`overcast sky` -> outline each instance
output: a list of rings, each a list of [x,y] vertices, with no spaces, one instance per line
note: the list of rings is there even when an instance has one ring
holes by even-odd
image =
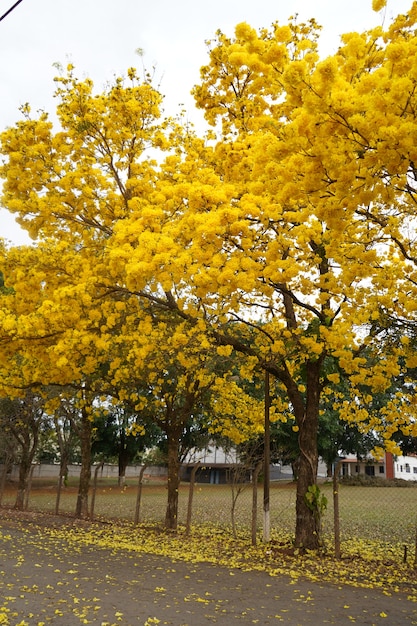
[[[115,75],[122,75],[130,66],[141,67],[142,61],[135,52],[140,47],[144,52],[143,62],[147,68],[156,67],[156,81],[165,97],[165,112],[171,115],[180,109],[180,103],[185,105],[190,119],[198,124],[201,114],[194,111],[190,90],[199,81],[199,68],[207,62],[206,40],[213,37],[217,29],[231,35],[237,23],[244,21],[256,28],[271,25],[275,20],[285,24],[291,15],[298,14],[300,21],[313,17],[322,25],[321,48],[323,56],[333,53],[338,47],[340,34],[351,31],[362,31],[409,9],[413,0],[389,0],[387,10],[382,14],[373,13],[370,0],[204,0],[49,0],[23,0],[0,24],[0,77],[2,87],[0,101],[0,131],[16,122],[20,116],[18,109],[21,104],[29,102],[33,110],[40,109],[53,113],[55,106],[53,77],[58,73],[52,65],[58,62],[65,66],[69,62],[75,64],[79,78],[87,75],[93,79],[97,89],[101,89]],[[21,231],[7,211],[0,209],[0,236],[18,244],[28,241],[25,233]],[[14,4],[15,0],[0,0],[0,17]]]

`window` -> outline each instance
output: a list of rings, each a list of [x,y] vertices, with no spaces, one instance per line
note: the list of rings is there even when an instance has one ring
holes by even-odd
[[[379,468],[379,472],[380,474],[384,474],[385,472],[385,470],[384,465],[380,465]]]
[[[374,476],[375,474],[375,467],[372,465],[367,465],[365,468],[365,474],[369,476]]]
[[[413,467],[413,473],[416,474],[417,474],[417,467]]]
[[[406,462],[405,469],[406,473],[410,473],[411,469],[410,471],[410,465],[407,463]]]

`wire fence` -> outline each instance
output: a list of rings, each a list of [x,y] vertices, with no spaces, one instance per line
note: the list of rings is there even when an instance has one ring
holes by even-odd
[[[396,559],[413,559],[416,547],[417,511],[417,481],[403,486],[390,486],[382,481],[369,481],[369,485],[346,485],[342,482],[338,487],[338,502],[341,545],[354,541],[358,545],[384,544]],[[253,488],[250,483],[217,485],[196,483],[193,490],[192,505],[190,510],[190,483],[183,482],[180,486],[178,496],[178,524],[185,527],[191,512],[191,533],[193,525],[211,525],[227,530],[237,529],[240,535],[247,534],[249,541],[251,536],[253,513]],[[99,478],[94,495],[94,518],[99,519],[120,519],[130,522],[139,521],[144,524],[158,524],[164,521],[167,496],[166,482],[157,478],[141,484],[141,496],[138,520],[138,477],[130,477],[123,487],[119,487],[115,478]],[[294,534],[296,514],[296,485],[291,481],[278,481],[270,484],[270,527],[274,536],[289,538]],[[34,479],[27,508],[51,513],[55,512],[57,489],[56,480]],[[327,499],[327,507],[323,516],[323,534],[326,546],[332,550],[334,543],[335,526],[334,509],[334,484],[325,481],[319,487]],[[60,495],[59,514],[74,515],[77,496],[76,481],[74,477],[68,486],[63,488]],[[256,515],[259,537],[262,533],[263,517],[263,485],[258,485]],[[3,494],[1,506],[13,507],[16,496],[16,484],[8,484]]]

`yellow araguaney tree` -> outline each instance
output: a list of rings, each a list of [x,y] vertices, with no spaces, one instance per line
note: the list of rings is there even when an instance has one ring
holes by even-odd
[[[55,133],[45,114],[33,121],[28,108],[24,108],[24,120],[2,135],[2,147],[8,158],[2,172],[6,178],[4,203],[18,213],[23,224],[39,241],[37,246],[3,249],[2,269],[12,290],[4,299],[1,313],[3,388],[6,395],[16,383],[16,376],[10,365],[12,357],[19,362],[19,375],[27,386],[42,384],[60,386],[66,395],[71,388],[80,414],[79,426],[83,460],[77,509],[77,515],[87,516],[91,438],[96,400],[100,395],[131,406],[136,411],[144,409],[167,435],[169,468],[167,526],[174,528],[177,522],[179,466],[178,447],[185,426],[218,376],[213,369],[222,357],[204,336],[205,326],[201,329],[170,310],[157,288],[141,299],[142,294],[126,285],[123,264],[113,275],[108,271],[114,248],[111,244],[118,222],[128,222],[131,236],[151,259],[155,252],[150,248],[152,237],[146,224],[162,216],[155,198],[158,193],[156,163],[146,158],[146,150],[176,145],[183,133],[172,124],[170,144],[163,134],[167,124],[157,122],[160,97],[147,82],[140,84],[133,70],[129,70],[127,81],[117,80],[109,91],[99,96],[93,95],[91,81],[77,82],[70,66],[66,77],[58,79],[58,114],[62,129]],[[204,364],[210,360],[210,372]]]
[[[154,177],[154,163],[143,156],[149,147],[158,148],[164,145],[163,122],[156,124],[161,97],[146,80],[141,83],[131,69],[125,81],[118,79],[109,91],[99,96],[93,95],[91,81],[78,82],[73,75],[73,68],[69,65],[67,75],[58,79],[57,95],[60,99],[58,110],[60,130],[55,132],[46,114],[31,120],[29,107],[23,107],[23,120],[3,134],[2,141],[6,162],[5,202],[10,209],[19,213],[30,234],[43,240],[36,246],[2,251],[2,266],[7,284],[14,289],[2,302],[1,323],[1,352],[3,394],[8,395],[16,382],[16,374],[25,386],[45,384],[72,386],[82,415],[82,441],[86,452],[77,507],[79,514],[86,514],[90,464],[87,452],[91,443],[94,399],[99,392],[102,369],[114,355],[113,338],[118,319],[124,310],[124,294],[106,297],[114,286],[108,282],[104,253],[115,222],[126,217],[147,195],[143,193]],[[17,362],[19,371],[15,373],[11,365],[13,357]]]
[[[317,429],[322,396],[330,394],[341,373],[349,378],[353,402],[334,402],[343,417],[384,434],[387,450],[396,450],[390,439],[394,431],[416,432],[413,397],[395,396],[377,420],[369,415],[366,406],[374,392],[386,390],[400,370],[415,365],[415,356],[408,353],[406,336],[399,344],[387,342],[383,351],[381,340],[390,330],[387,320],[401,312],[405,319],[415,320],[414,215],[415,109],[415,38],[416,4],[406,17],[399,17],[387,31],[379,27],[367,33],[344,35],[341,48],[333,57],[320,61],[317,52],[318,31],[314,20],[304,26],[294,21],[257,32],[244,23],[238,26],[233,40],[219,32],[211,46],[209,64],[201,70],[202,82],[193,92],[210,123],[221,122],[221,137],[213,148],[194,141],[183,159],[178,153],[165,160],[155,199],[159,210],[142,223],[138,246],[133,224],[118,223],[108,269],[114,274],[123,265],[128,288],[149,297],[156,287],[152,280],[157,275],[166,306],[184,316],[203,319],[219,345],[230,345],[260,363],[284,385],[299,435],[300,462],[297,489],[296,546],[313,549],[320,545],[319,500],[314,500],[317,469]],[[246,342],[241,328],[246,325],[258,328],[256,338]],[[330,356],[340,371],[329,371],[325,363]]]
[[[97,398],[102,392],[101,370],[108,358],[108,335],[101,332],[100,326],[91,314],[89,303],[97,296],[94,281],[84,275],[86,268],[80,255],[76,256],[73,248],[68,252],[64,245],[40,244],[32,247],[12,248],[3,255],[3,270],[12,288],[2,296],[0,349],[0,366],[1,376],[0,395],[7,397],[19,397],[29,389],[33,389],[44,397],[47,409],[52,413],[59,402],[57,389],[64,396],[70,396],[74,410],[79,416],[76,426],[80,439],[82,454],[82,464],[76,513],[80,516],[88,516],[88,497],[91,457],[91,437]],[[54,386],[54,394],[50,394],[49,386]]]
[[[168,472],[167,499],[165,527],[176,530],[178,521],[178,491],[180,480],[180,466],[190,448],[198,446],[199,440],[206,440],[201,434],[208,431],[225,435],[236,441],[249,438],[253,433],[253,428],[263,424],[262,408],[227,379],[230,364],[228,354],[218,354],[215,343],[204,336],[197,325],[173,316],[171,311],[158,310],[154,304],[148,305],[139,313],[134,314],[132,308],[117,336],[116,358],[110,363],[109,379],[116,394],[116,402],[121,399],[131,405],[133,411],[137,416],[137,426],[145,429],[149,421],[157,425],[165,437]],[[225,418],[223,409],[212,412],[214,408],[231,404],[233,408]],[[231,390],[240,402],[231,402]]]
[[[70,242],[75,256],[85,264],[83,279],[95,293],[88,315],[97,317],[97,342],[103,342],[119,324],[118,310],[128,298],[144,299],[175,314],[215,340],[221,351],[235,349],[248,356],[239,376],[245,378],[257,363],[274,375],[285,389],[299,435],[300,458],[296,513],[296,546],[313,549],[320,545],[320,526],[314,499],[317,468],[317,430],[321,399],[337,382],[339,372],[349,377],[353,401],[339,407],[344,417],[385,433],[388,450],[391,436],[396,429],[415,433],[415,421],[405,420],[400,403],[413,407],[413,399],[395,397],[379,419],[369,418],[361,391],[364,382],[371,393],[385,390],[402,367],[416,365],[408,351],[407,338],[380,351],[381,339],[389,331],[386,321],[398,315],[412,323],[415,319],[414,169],[416,145],[415,57],[417,8],[414,2],[407,16],[399,16],[387,30],[377,28],[367,33],[345,35],[337,54],[320,62],[317,50],[318,29],[314,21],[302,25],[294,21],[257,32],[244,23],[237,26],[234,39],[219,32],[210,47],[209,63],[201,70],[202,82],[193,92],[210,123],[221,122],[220,138],[211,145],[177,128],[157,127],[159,97],[145,81],[128,87],[120,81],[105,94],[93,97],[91,81],[78,82],[71,74],[60,79],[58,112],[63,131],[54,133],[45,116],[35,121],[27,119],[2,134],[2,149],[5,154],[3,205],[17,213],[35,234],[53,237],[55,242]],[[144,148],[168,145],[172,150],[160,166],[145,158]],[[340,372],[325,367],[329,357]]]

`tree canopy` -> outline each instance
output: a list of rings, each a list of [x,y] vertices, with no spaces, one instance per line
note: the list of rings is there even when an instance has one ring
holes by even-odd
[[[54,128],[46,113],[32,119],[29,107],[23,108],[23,119],[1,134],[4,188],[2,202],[37,239],[33,247],[2,249],[2,271],[13,292],[2,295],[2,367],[7,369],[6,381],[13,384],[10,356],[15,355],[26,382],[101,384],[103,368],[124,399],[136,397],[128,382],[146,363],[158,386],[159,359],[195,370],[184,390],[189,394],[200,380],[200,356],[209,349],[226,358],[234,351],[242,355],[238,376],[250,381],[255,368],[269,370],[285,393],[274,417],[292,412],[300,452],[297,494],[296,545],[312,549],[319,545],[316,517],[305,499],[308,488],[316,483],[318,415],[330,398],[339,417],[383,436],[387,450],[396,451],[395,432],[416,436],[414,379],[409,376],[417,357],[411,346],[415,327],[417,270],[415,205],[417,189],[416,94],[417,2],[413,2],[408,13],[397,17],[389,26],[343,35],[337,53],[321,60],[318,51],[319,28],[313,19],[302,25],[294,19],[258,31],[243,23],[237,25],[233,38],[218,31],[208,50],[208,61],[192,93],[214,131],[201,138],[182,121],[165,119],[160,114],[161,96],[146,77],[142,82],[132,68],[102,93],[95,93],[91,79],[77,80],[72,64],[57,80],[58,128]],[[384,393],[400,374],[407,383],[377,412],[367,409],[374,394]],[[407,321],[398,342],[391,339],[392,319]],[[347,377],[349,394],[336,392],[341,376]],[[377,11],[385,3],[373,2]]]

